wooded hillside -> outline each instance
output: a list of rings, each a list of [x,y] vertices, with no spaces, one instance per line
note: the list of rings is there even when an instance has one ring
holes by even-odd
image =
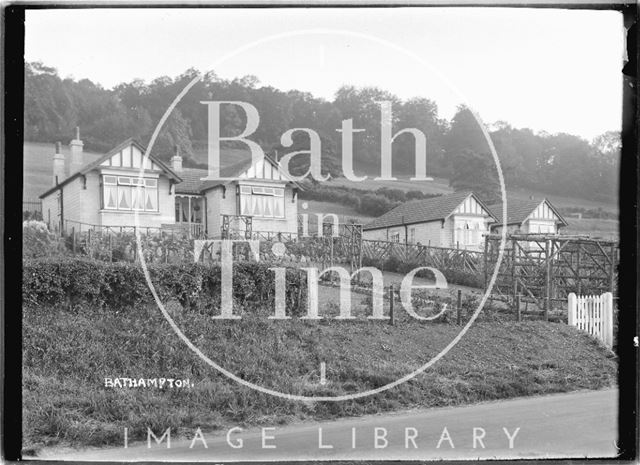
[[[409,127],[420,129],[427,137],[429,174],[448,178],[453,189],[472,189],[489,202],[497,195],[497,174],[484,138],[470,111],[462,106],[451,121],[439,117],[436,103],[423,96],[404,100],[382,89],[345,86],[337,91],[333,101],[322,100],[302,91],[284,91],[260,85],[258,79],[252,76],[229,80],[221,79],[211,71],[187,93],[166,123],[154,147],[154,153],[168,160],[174,144],[181,148],[187,167],[206,163],[207,114],[203,100],[233,100],[251,103],[260,111],[260,126],[250,138],[260,144],[268,154],[276,150],[280,154],[309,149],[308,136],[300,132],[293,136],[293,146],[285,148],[280,143],[281,134],[292,128],[311,128],[320,135],[324,170],[340,176],[341,140],[339,130],[342,120],[352,118],[354,128],[367,130],[354,135],[354,154],[356,171],[379,174],[380,140],[380,99],[393,102],[394,132]],[[39,63],[27,63],[25,70],[25,141],[52,143],[59,140],[66,144],[73,136],[74,127],[79,125],[86,150],[106,152],[128,137],[135,137],[146,144],[161,117],[175,97],[199,72],[191,68],[175,78],[164,76],[147,83],[137,79],[108,90],[86,79],[61,78],[55,69]],[[509,188],[522,188],[612,203],[616,200],[620,145],[618,132],[608,132],[590,142],[574,135],[538,133],[526,128],[517,129],[504,122],[492,124],[491,136],[497,149]],[[411,173],[414,169],[414,143],[411,135],[402,135],[393,144],[394,173]],[[245,127],[244,115],[237,107],[225,106],[222,115],[222,135],[238,135]],[[295,174],[306,171],[305,161],[298,155],[291,167]]]

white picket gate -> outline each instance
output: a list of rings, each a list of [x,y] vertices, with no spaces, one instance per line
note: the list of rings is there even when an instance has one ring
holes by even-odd
[[[608,292],[598,296],[578,296],[571,292],[568,297],[568,324],[578,328],[601,340],[607,347],[611,348],[613,343],[613,298],[612,293]]]

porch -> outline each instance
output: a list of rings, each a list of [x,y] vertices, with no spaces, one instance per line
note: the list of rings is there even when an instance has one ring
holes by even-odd
[[[172,225],[166,225],[167,229],[172,229],[179,232],[186,233],[189,237],[198,238],[206,237],[207,233],[206,222],[206,198],[203,196],[195,195],[177,194],[175,197],[175,223]]]

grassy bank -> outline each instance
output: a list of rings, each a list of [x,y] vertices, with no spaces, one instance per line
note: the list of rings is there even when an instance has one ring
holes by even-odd
[[[232,382],[206,365],[177,338],[155,307],[145,306],[119,311],[101,309],[40,306],[24,310],[23,394],[24,398],[24,450],[55,444],[84,445],[122,445],[124,428],[128,427],[130,440],[146,438],[146,428],[192,431],[195,426],[209,431],[231,425],[280,424],[297,419],[323,419],[415,407],[455,405],[501,398],[606,387],[615,383],[616,363],[594,340],[565,325],[539,322],[490,321],[477,323],[452,351],[427,372],[387,392],[348,402],[293,402],[266,395]],[[401,314],[396,326],[361,319],[354,321],[325,320],[317,323],[295,319],[284,321],[266,320],[267,313],[225,323],[193,310],[187,313],[175,310],[175,318],[182,329],[203,352],[243,379],[286,392],[307,395],[339,395],[380,387],[420,366],[445,347],[460,329],[449,323],[420,323]],[[190,379],[193,388],[106,388],[104,379],[117,377]],[[319,363],[326,362],[328,383],[319,384]]]

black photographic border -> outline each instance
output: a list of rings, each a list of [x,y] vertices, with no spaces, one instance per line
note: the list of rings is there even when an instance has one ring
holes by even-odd
[[[505,0],[495,3],[462,1],[450,2],[357,3],[353,2],[263,3],[233,3],[227,0],[213,4],[191,3],[62,3],[49,2],[5,4],[3,8],[3,57],[4,71],[1,78],[3,90],[3,136],[0,141],[4,153],[0,161],[4,188],[0,190],[0,213],[3,242],[0,251],[2,261],[0,289],[0,340],[4,341],[0,357],[3,371],[1,388],[2,402],[1,414],[2,418],[2,460],[7,461],[21,461],[22,437],[22,301],[21,287],[22,273],[22,244],[21,240],[23,177],[24,53],[25,11],[35,9],[139,8],[324,8],[469,7],[549,8],[564,9],[613,10],[622,12],[627,33],[626,42],[628,60],[626,64],[621,63],[621,77],[623,84],[622,138],[619,193],[620,257],[618,278],[619,292],[618,369],[619,403],[618,446],[621,454],[615,459],[593,459],[588,461],[620,463],[638,460],[639,423],[638,418],[638,353],[637,338],[640,334],[638,311],[640,307],[638,247],[640,237],[638,233],[640,194],[638,183],[640,150],[639,139],[640,126],[638,92],[638,44],[637,25],[639,10],[638,4],[621,2],[597,3],[581,2],[549,3],[542,1],[533,1],[514,4]],[[576,460],[544,460],[543,462],[575,462]],[[582,70],[576,69],[576,79]]]

